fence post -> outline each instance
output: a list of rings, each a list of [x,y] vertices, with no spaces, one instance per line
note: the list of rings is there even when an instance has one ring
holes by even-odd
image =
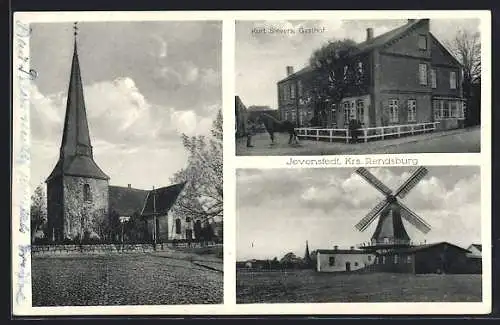
[[[331,143],[333,140],[333,135],[332,134],[333,130],[331,128],[329,131],[329,139]]]
[[[349,141],[349,129],[346,129],[346,142],[348,145]]]
[[[364,135],[364,142],[366,143],[368,139],[367,136],[367,129],[363,129]]]
[[[316,141],[319,141],[319,129],[316,129]]]
[[[412,124],[411,129],[411,134],[414,135],[414,127]]]
[[[384,140],[384,134],[385,130],[383,126],[381,129],[381,139]]]
[[[398,136],[399,137],[401,137],[401,128],[399,125],[397,128],[398,132],[397,130]]]

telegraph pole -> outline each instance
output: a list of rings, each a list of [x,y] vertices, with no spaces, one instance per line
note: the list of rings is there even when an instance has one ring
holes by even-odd
[[[157,238],[156,215],[156,194],[154,186],[153,187],[153,225],[154,229],[153,233],[154,249],[156,249]]]

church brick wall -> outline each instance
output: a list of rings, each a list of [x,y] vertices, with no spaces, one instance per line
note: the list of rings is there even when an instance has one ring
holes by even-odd
[[[108,220],[108,181],[99,179],[71,176],[65,176],[63,181],[64,195],[64,234],[67,239],[75,239],[82,235],[86,231],[91,234],[101,236],[105,224]],[[89,185],[91,199],[87,201],[84,198],[84,189],[85,183]]]
[[[63,203],[62,180],[59,176],[47,182],[47,213],[48,231],[47,236],[51,239],[58,241],[63,240]]]

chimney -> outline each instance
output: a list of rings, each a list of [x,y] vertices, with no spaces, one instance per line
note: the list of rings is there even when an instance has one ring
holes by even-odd
[[[294,73],[294,69],[293,66],[287,66],[286,69],[287,76],[289,76]]]
[[[334,250],[338,250],[338,246],[336,244],[334,247]]]
[[[366,31],[366,41],[369,41],[373,39],[373,28],[367,28]]]
[[[128,184],[128,188],[130,189],[131,188],[131,184]]]

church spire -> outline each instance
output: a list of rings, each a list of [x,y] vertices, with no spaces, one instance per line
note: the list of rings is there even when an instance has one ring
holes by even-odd
[[[304,261],[306,265],[311,266],[312,263],[310,254],[309,249],[308,242],[306,239],[306,246],[305,250]]]
[[[71,70],[66,109],[66,114],[64,124],[63,136],[60,151],[61,158],[78,155],[82,155],[92,157],[92,148],[89,133],[83,90],[77,48],[77,23],[74,23],[74,47]]]

